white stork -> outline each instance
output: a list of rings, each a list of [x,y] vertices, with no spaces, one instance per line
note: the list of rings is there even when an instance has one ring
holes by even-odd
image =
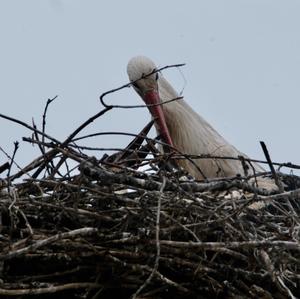
[[[231,157],[246,156],[229,143],[203,118],[198,114],[182,99],[165,104],[149,107],[150,112],[155,120],[156,129],[166,143],[172,146],[180,152],[184,154],[193,155],[206,155],[226,157]],[[127,71],[129,78],[138,94],[139,94],[147,105],[157,104],[166,102],[178,97],[178,94],[161,74],[157,72],[150,75],[146,76],[158,68],[149,58],[142,56],[137,56],[130,60],[127,67]],[[197,179],[236,176],[238,174],[244,175],[244,169],[240,160],[235,160],[206,158],[208,159],[197,159],[193,160],[201,170],[201,172],[192,163],[185,159],[178,160],[178,163],[189,173]],[[265,171],[259,164],[251,163],[256,172]],[[249,167],[249,174],[253,173],[252,167]]]

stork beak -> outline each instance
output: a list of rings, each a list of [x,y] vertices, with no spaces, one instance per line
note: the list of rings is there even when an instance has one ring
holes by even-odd
[[[173,147],[173,143],[167,126],[163,110],[161,105],[159,105],[161,102],[158,91],[154,90],[149,90],[151,91],[146,91],[143,96],[144,102],[148,105],[156,105],[154,106],[150,106],[148,107],[154,119],[158,126],[160,135],[161,135],[163,141],[167,143],[169,145]]]

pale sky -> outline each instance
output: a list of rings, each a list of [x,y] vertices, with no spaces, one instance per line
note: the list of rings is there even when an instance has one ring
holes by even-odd
[[[46,132],[62,141],[80,124],[102,108],[98,97],[104,92],[128,82],[126,67],[128,60],[135,55],[146,55],[160,66],[179,63],[187,63],[180,71],[173,69],[164,72],[164,76],[170,81],[178,92],[183,91],[186,101],[218,130],[223,136],[240,150],[253,158],[264,158],[258,141],[265,140],[273,161],[300,164],[299,114],[300,106],[300,0],[206,0],[182,1],[170,0],[134,1],[58,0],[0,0],[0,93],[1,113],[31,123],[33,117],[40,127],[44,107],[47,99],[58,95],[58,99],[49,107]],[[146,109],[130,110],[113,110],[88,127],[82,134],[110,131],[138,133],[151,117]],[[38,148],[22,142],[22,137],[31,135],[30,131],[0,118],[0,146],[12,155],[14,141],[20,141],[20,147],[16,160],[22,167],[39,155]],[[87,140],[83,143],[88,146],[123,148],[130,141],[124,137],[110,136]],[[106,98],[111,102],[121,104],[142,104],[141,100],[131,88]],[[0,151],[0,165],[6,161],[5,155]],[[104,152],[93,152],[99,159]]]

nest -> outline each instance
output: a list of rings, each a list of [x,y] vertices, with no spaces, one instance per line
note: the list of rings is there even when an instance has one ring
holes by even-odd
[[[158,141],[145,138],[151,123],[131,143],[125,150],[99,160],[82,153],[82,149],[73,145],[75,133],[63,142],[54,141],[47,143],[36,136],[23,139],[40,145],[42,154],[26,167],[11,175],[9,164],[3,164],[0,172],[8,168],[8,175],[0,180],[1,227],[0,244],[1,248],[0,261],[0,298],[191,298],[297,298],[300,294],[300,180],[297,176],[275,173],[284,186],[284,190],[271,193],[253,186],[246,178],[238,177],[199,182],[193,180],[173,165],[169,154],[161,155],[153,145]],[[77,164],[72,169],[68,167],[70,159]],[[152,171],[137,171],[141,165]],[[102,115],[102,111],[85,124]],[[43,138],[50,137],[43,132]],[[146,158],[150,151],[152,158]],[[42,133],[35,128],[31,128],[36,132]]]

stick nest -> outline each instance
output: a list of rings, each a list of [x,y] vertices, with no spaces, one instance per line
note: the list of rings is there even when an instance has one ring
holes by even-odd
[[[42,154],[28,165],[11,174],[11,162],[0,165],[0,173],[8,170],[7,176],[0,179],[0,247],[0,298],[213,298],[300,298],[300,177],[277,173],[276,180],[281,182],[281,191],[271,193],[253,186],[246,177],[239,177],[197,182],[174,167],[170,154],[160,155],[155,147],[156,140],[145,139],[145,130],[135,138],[125,150],[99,160],[83,153],[86,149],[75,144],[75,136],[90,123],[114,107],[107,107],[85,122],[63,142],[57,140],[32,126],[2,115],[0,116],[33,130],[33,137],[22,139],[38,145]],[[137,171],[140,165],[152,170]],[[149,151],[153,158],[146,158]],[[14,154],[9,160],[14,161]]]
[[[299,226],[300,202],[299,179],[294,176],[282,176],[294,190],[268,196],[261,190],[252,187],[241,179],[227,179],[209,182],[198,182],[180,179],[178,173],[159,170],[149,174],[124,168],[113,169],[93,158],[82,158],[82,154],[76,155],[76,151],[60,150],[62,159],[72,158],[78,161],[78,173],[59,177],[48,175],[40,179],[29,178],[7,186],[7,180],[2,180],[1,197],[1,256],[1,295],[29,298],[39,295],[43,298],[56,298],[57,294],[66,298],[174,298],[295,298],[299,296],[300,264]],[[49,171],[54,167],[48,153],[30,166],[42,165]],[[261,207],[252,206],[258,203]]]

